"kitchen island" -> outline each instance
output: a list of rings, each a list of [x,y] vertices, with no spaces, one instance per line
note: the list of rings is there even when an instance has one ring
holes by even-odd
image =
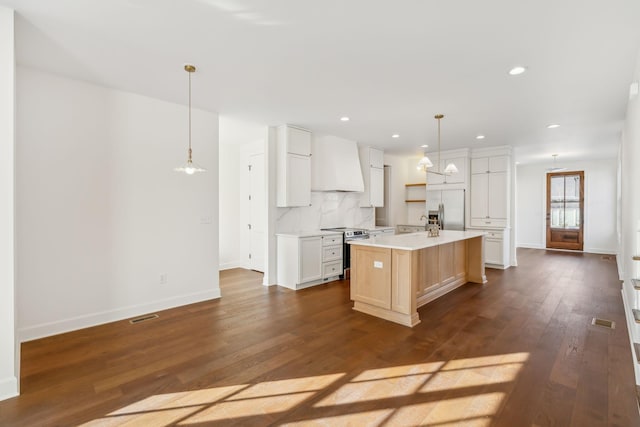
[[[474,231],[455,231],[443,230],[438,237],[428,237],[427,232],[421,232],[387,236],[383,235],[366,240],[356,240],[349,242],[351,246],[351,298],[354,302],[355,310],[408,326],[412,327],[421,322],[416,309],[427,303],[468,282],[486,283],[484,264],[484,232]]]

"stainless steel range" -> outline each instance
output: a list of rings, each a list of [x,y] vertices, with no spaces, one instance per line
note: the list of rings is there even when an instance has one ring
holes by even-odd
[[[343,263],[344,273],[340,278],[349,278],[350,258],[350,245],[346,242],[353,240],[366,239],[370,238],[368,230],[357,228],[337,227],[335,228],[326,228],[321,230],[326,231],[330,231],[339,232],[343,233]]]

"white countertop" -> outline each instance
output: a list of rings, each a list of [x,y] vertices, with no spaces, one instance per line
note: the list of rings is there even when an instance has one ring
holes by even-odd
[[[349,244],[356,245],[386,248],[406,250],[417,250],[453,242],[478,237],[487,234],[481,231],[464,231],[442,230],[438,237],[428,237],[427,232],[420,232],[404,234],[375,236],[368,239],[348,241]]]
[[[393,226],[375,226],[371,228],[366,229],[370,231],[382,230],[386,230],[391,229],[395,230],[395,227]]]
[[[309,231],[288,232],[276,233],[276,236],[294,237],[298,238],[303,237],[324,236],[333,235],[342,235],[343,233],[336,231],[309,230]]]

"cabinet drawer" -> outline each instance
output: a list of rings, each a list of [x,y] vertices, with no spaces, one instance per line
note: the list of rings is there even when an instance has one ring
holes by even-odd
[[[339,235],[335,235],[323,236],[323,246],[327,246],[340,245],[343,243],[341,234],[337,234]]]
[[[333,246],[323,247],[323,262],[335,260],[342,260],[343,256],[343,249],[342,245]]]
[[[498,231],[490,230],[492,231],[487,231],[486,238],[489,239],[499,240],[503,240],[503,233],[502,231]]]
[[[482,218],[471,218],[471,227],[487,227],[492,228],[496,227],[499,228],[503,228],[507,226],[507,219]]]
[[[341,259],[340,261],[329,262],[323,264],[323,268],[322,277],[324,279],[341,275],[343,272],[342,266],[343,266]]]
[[[417,232],[424,231],[424,228],[420,226],[398,225],[398,233],[412,233]]]

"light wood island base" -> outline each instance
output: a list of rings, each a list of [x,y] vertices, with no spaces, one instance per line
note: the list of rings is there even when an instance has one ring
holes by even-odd
[[[418,308],[468,282],[486,283],[483,255],[484,235],[480,233],[458,232],[463,233],[458,241],[448,232],[447,239],[429,238],[427,247],[412,248],[421,244],[410,245],[400,239],[395,239],[396,247],[388,247],[394,245],[394,237],[403,237],[406,235],[385,237],[378,241],[373,239],[365,244],[351,244],[351,298],[354,302],[354,310],[407,326],[412,327],[420,323]]]

